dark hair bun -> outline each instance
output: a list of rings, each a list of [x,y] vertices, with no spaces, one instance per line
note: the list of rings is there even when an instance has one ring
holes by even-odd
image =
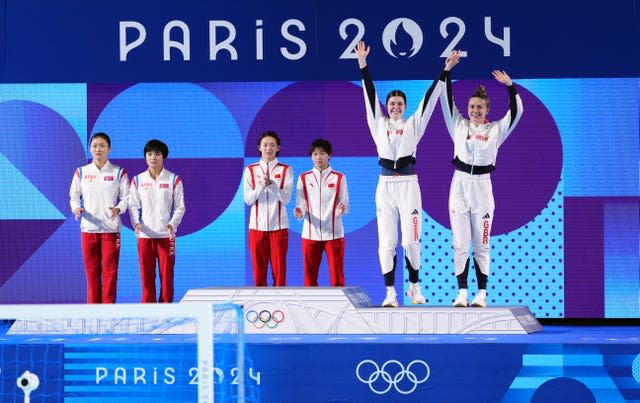
[[[486,99],[488,98],[488,95],[486,89],[483,85],[479,85],[476,89],[474,94],[472,95],[475,97]]]

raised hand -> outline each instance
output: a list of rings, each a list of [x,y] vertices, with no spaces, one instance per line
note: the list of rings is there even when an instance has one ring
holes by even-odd
[[[451,53],[447,58],[445,62],[445,68],[443,68],[447,71],[451,71],[452,68],[459,63],[461,54],[461,50],[455,50],[451,52]]]
[[[509,75],[504,71],[496,70],[492,70],[492,74],[497,81],[507,86],[509,86],[513,85],[513,82]]]
[[[366,46],[365,42],[363,41],[359,41],[356,47],[355,52],[358,59],[359,66],[360,68],[364,68],[367,64],[366,63],[366,58],[368,55],[370,51],[370,46]]]

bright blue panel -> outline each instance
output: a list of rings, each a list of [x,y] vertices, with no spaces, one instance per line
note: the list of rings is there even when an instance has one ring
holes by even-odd
[[[604,257],[605,317],[612,318],[636,318],[640,316],[640,257],[638,249],[640,242],[640,206],[638,202],[624,202],[609,202],[604,205]]]
[[[638,162],[640,158],[639,116],[640,104],[640,81],[636,78],[623,79],[567,79],[545,80],[518,80],[518,83],[524,86],[535,94],[551,112],[559,128],[563,144],[563,175],[565,196],[638,196],[640,192]]]

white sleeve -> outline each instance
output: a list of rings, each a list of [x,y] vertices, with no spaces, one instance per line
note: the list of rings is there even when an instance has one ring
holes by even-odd
[[[128,204],[129,214],[132,226],[135,228],[136,225],[140,223],[140,213],[141,203],[139,193],[137,187],[137,179],[135,176],[130,183],[129,200]]]
[[[249,167],[246,167],[244,172],[243,181],[243,196],[245,204],[250,206],[256,202],[264,189],[264,187],[255,182],[255,178],[252,178],[252,173]]]
[[[344,204],[345,208],[343,215],[347,214],[349,211],[349,197],[347,183],[347,179],[345,175],[343,175],[342,178],[342,182],[340,188],[340,193],[338,196],[338,202]]]
[[[73,176],[73,177],[69,192],[70,200],[70,206],[73,213],[76,209],[81,207],[81,199],[82,193],[80,184],[81,180],[80,175],[80,168],[77,168]]]
[[[445,83],[439,80],[434,81],[426,92],[417,109],[413,116],[415,124],[417,140],[415,141],[420,141],[425,132],[426,128],[439,99],[439,97],[443,90]]]
[[[289,203],[292,195],[293,185],[293,168],[289,165],[284,171],[284,182],[282,188],[274,183],[268,186],[268,189],[275,195],[276,199],[285,205]]]
[[[498,146],[502,145],[502,144],[510,134],[513,130],[519,121],[522,116],[523,112],[523,106],[522,101],[520,95],[516,93],[514,96],[510,97],[510,107],[505,116],[498,121],[499,133],[499,139]]]
[[[307,213],[306,203],[303,186],[302,177],[303,176],[299,176],[297,181],[296,190],[296,201],[295,206],[296,208],[300,208],[302,211],[303,215]]]
[[[184,194],[183,183],[179,175],[176,179],[176,183],[175,188],[173,192],[173,206],[174,210],[171,218],[169,222],[173,227],[176,232],[178,227],[181,222],[186,210],[184,199]]]
[[[128,202],[129,184],[128,175],[123,168],[120,176],[119,183],[119,188],[118,195],[119,201],[115,207],[119,209],[119,214],[124,214],[127,207]]]
[[[463,118],[456,106],[453,97],[451,85],[451,79],[447,76],[446,83],[440,94],[441,106],[444,119],[448,132],[452,140],[455,138],[455,129]]]

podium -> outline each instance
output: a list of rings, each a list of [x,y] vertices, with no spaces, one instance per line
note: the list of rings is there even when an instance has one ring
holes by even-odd
[[[215,303],[231,302],[242,305],[245,323],[245,333],[252,334],[457,334],[527,334],[541,331],[542,327],[526,306],[505,306],[482,308],[459,308],[423,305],[415,305],[396,308],[382,308],[375,305],[363,289],[358,287],[210,287],[189,290],[180,302],[185,304],[202,302]]]

